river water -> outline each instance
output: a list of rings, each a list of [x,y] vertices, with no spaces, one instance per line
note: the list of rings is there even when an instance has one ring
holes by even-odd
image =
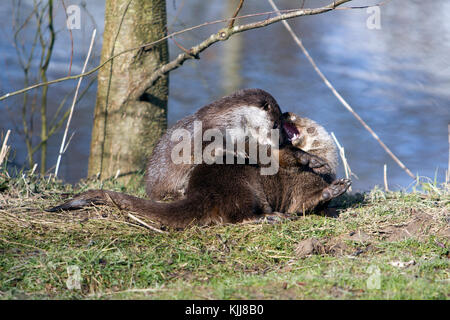
[[[393,0],[380,8],[379,28],[369,28],[375,14],[367,9],[339,10],[320,15],[302,17],[290,21],[294,30],[302,40],[319,67],[345,99],[414,174],[444,182],[448,158],[448,137],[447,127],[450,120],[450,0]],[[383,165],[387,164],[388,183],[391,189],[408,189],[413,181],[384,151],[365,129],[339,102],[318,76],[302,53],[280,23],[266,28],[254,30],[237,35],[225,43],[216,44],[202,53],[200,60],[188,61],[180,68],[170,73],[169,125],[206,104],[237,89],[255,87],[265,89],[275,97],[284,111],[291,111],[315,120],[335,135],[344,147],[351,168],[358,178],[353,178],[353,190],[366,190],[383,183]],[[61,164],[60,175],[65,181],[73,183],[86,176],[96,87],[94,83],[76,107],[70,133],[75,133]],[[13,26],[21,23],[32,10],[33,1],[21,1],[20,20],[16,19],[18,1],[3,1],[0,10],[0,95],[24,87],[24,74],[18,62],[17,53],[13,45]],[[204,22],[230,17],[238,1],[167,0],[169,32],[180,30]],[[103,27],[104,1],[65,1],[65,6],[78,5],[81,9],[81,28],[73,30],[74,56],[71,74],[79,73],[89,46],[92,30],[96,28],[98,34],[90,67],[98,65]],[[26,150],[23,138],[20,113],[23,95],[0,102],[0,134],[12,129],[13,165],[20,167],[26,163]],[[55,1],[56,43],[48,74],[49,80],[68,75],[70,52],[70,37],[65,25],[64,8],[61,1]],[[69,94],[66,109],[70,104],[76,82],[68,81],[49,87],[49,115],[52,116],[65,95]],[[185,47],[198,43],[225,24],[221,23],[191,31],[177,37],[177,41]],[[241,15],[273,11],[266,0],[246,0]],[[55,165],[62,136],[62,131],[49,140],[48,168]],[[29,27],[17,38],[25,50],[29,53],[34,34],[31,21]],[[296,8],[302,1],[277,0],[278,6],[283,9]],[[319,0],[308,0],[306,6],[317,7],[328,2]],[[181,51],[171,40],[170,52],[172,59]],[[377,3],[361,0],[349,3],[354,6]],[[37,54],[30,65],[36,70],[40,58]],[[35,72],[31,71],[30,83],[34,83]],[[86,87],[91,79],[84,79],[82,89]],[[338,175],[344,175],[342,165]],[[255,21],[255,17],[241,22]]]

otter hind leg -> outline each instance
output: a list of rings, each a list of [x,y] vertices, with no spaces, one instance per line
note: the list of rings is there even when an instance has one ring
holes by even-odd
[[[322,190],[321,197],[322,197],[321,201],[328,201],[337,197],[341,195],[347,191],[351,184],[351,180],[349,179],[340,179],[332,182],[332,183]]]

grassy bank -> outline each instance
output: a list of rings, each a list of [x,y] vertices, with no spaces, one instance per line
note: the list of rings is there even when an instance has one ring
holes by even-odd
[[[73,187],[52,181],[26,178],[8,180],[0,175],[0,287],[1,299],[195,299],[383,299],[447,299],[449,295],[450,196],[448,190],[433,188],[424,193],[385,193],[377,189],[362,195],[345,195],[333,204],[335,217],[320,215],[301,216],[291,221],[286,220],[276,224],[263,223],[202,228],[193,227],[185,231],[165,234],[156,233],[130,219],[127,214],[115,208],[95,207],[85,210],[57,214],[47,213],[43,209],[61,202],[62,198],[74,192]],[[140,196],[145,195],[142,189],[127,190],[111,181],[103,187],[113,190],[131,192]],[[82,183],[75,191],[99,186],[98,182]],[[78,271],[81,279],[78,287],[77,280]]]

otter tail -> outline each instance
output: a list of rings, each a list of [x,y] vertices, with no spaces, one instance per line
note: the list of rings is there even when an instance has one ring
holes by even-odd
[[[45,210],[49,212],[55,212],[65,210],[76,210],[94,204],[114,205],[121,209],[138,213],[146,216],[150,219],[173,228],[180,229],[184,228],[191,224],[207,224],[219,217],[211,217],[204,206],[201,197],[192,197],[168,203],[164,203],[148,200],[117,192],[102,190],[90,190],[77,195],[72,199],[58,206]]]

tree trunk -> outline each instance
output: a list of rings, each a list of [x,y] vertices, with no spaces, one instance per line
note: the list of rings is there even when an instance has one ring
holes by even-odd
[[[123,54],[101,69],[98,76],[98,87],[90,154],[88,176],[100,175],[101,180],[115,175],[120,169],[120,175],[127,180],[134,174],[145,168],[146,161],[156,143],[167,127],[168,75],[160,79],[137,100],[127,100],[128,94],[135,85],[147,77],[159,66],[168,62],[168,51],[167,40],[148,49],[137,50]],[[127,49],[157,40],[166,35],[166,11],[165,0],[106,0],[105,17],[105,25],[101,58],[103,62],[113,55]]]
[[[241,88],[242,88],[243,80],[241,74],[241,70],[243,69],[242,62],[244,61],[243,56],[243,33],[227,40],[223,44],[221,69],[222,73],[222,95],[227,95]],[[236,9],[238,1],[225,1],[224,6],[224,19],[232,17]]]

